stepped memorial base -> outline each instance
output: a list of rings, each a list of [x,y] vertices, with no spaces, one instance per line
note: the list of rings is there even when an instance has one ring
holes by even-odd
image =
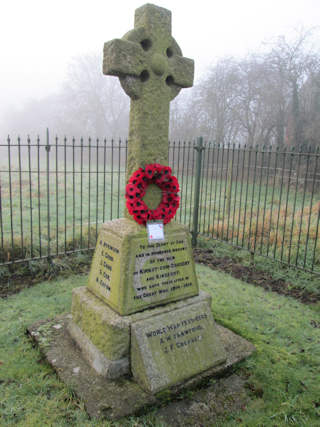
[[[154,407],[163,405],[163,400],[161,392],[156,394],[145,391],[131,376],[125,375],[116,379],[111,379],[99,374],[88,362],[81,350],[69,333],[68,326],[72,317],[70,313],[53,319],[37,322],[28,328],[28,332],[38,345],[40,349],[61,380],[74,391],[77,396],[83,401],[89,416],[114,420],[131,415],[145,412],[147,407]],[[171,387],[169,391],[173,401],[175,396],[183,389],[191,389],[213,377],[227,376],[237,363],[248,357],[255,351],[255,347],[245,339],[224,327],[216,325],[226,356],[225,362],[204,371],[175,386]],[[168,402],[168,393],[164,397]]]

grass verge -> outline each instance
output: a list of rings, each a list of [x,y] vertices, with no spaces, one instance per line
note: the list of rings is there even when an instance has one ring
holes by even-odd
[[[88,272],[92,259],[93,250],[89,250],[82,253],[81,252],[53,258],[49,263],[47,259],[27,262],[4,267],[0,267],[0,298],[17,293],[23,289],[30,287],[37,283],[62,277],[66,277],[72,274],[82,274]]]
[[[250,252],[244,249],[239,249],[224,242],[215,240],[210,237],[199,236],[198,241],[198,248],[213,250],[211,251],[216,259],[224,259],[227,261],[231,261],[254,270],[257,272],[265,272],[274,280],[281,280],[293,287],[317,294],[320,300],[320,275],[291,267],[271,259],[257,255],[253,256]],[[246,281],[245,274],[241,278]]]
[[[202,288],[212,294],[214,317],[221,323],[255,343],[257,353],[241,365],[237,373],[247,378],[251,400],[250,404],[240,412],[228,414],[218,425],[225,426],[267,426],[296,425],[319,426],[320,406],[319,392],[320,336],[320,315],[312,306],[304,305],[290,298],[272,293],[245,283],[223,273],[211,270],[204,266],[197,266],[198,277]],[[49,318],[70,310],[72,288],[86,284],[87,276],[75,276],[50,282],[44,282],[0,301],[0,425],[11,425],[30,426],[43,425],[66,426],[74,425],[89,426],[108,426],[106,422],[89,420],[80,401],[59,381],[51,368],[42,358],[39,352],[25,335],[26,326],[38,320]],[[142,417],[130,417],[112,425],[122,426],[157,426],[161,425],[154,411]]]

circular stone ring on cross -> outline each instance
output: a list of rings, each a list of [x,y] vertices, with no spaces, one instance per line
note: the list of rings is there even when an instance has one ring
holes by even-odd
[[[172,175],[172,171],[170,167],[156,163],[147,165],[143,168],[141,167],[132,174],[126,187],[126,206],[128,211],[139,224],[146,225],[146,222],[152,220],[163,220],[164,224],[168,224],[175,215],[180,203],[180,198],[178,194],[179,190],[179,184],[177,178]],[[149,184],[156,184],[162,191],[162,198],[160,203],[156,209],[149,209],[143,198],[146,193],[146,189]]]

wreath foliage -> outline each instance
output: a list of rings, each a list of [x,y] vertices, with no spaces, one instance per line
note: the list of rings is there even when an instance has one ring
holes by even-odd
[[[146,165],[145,168],[141,168],[141,167],[132,174],[126,187],[126,207],[137,223],[145,225],[148,220],[163,220],[164,224],[168,224],[175,215],[180,203],[180,198],[178,194],[179,190],[179,184],[177,178],[172,175],[172,171],[170,167],[156,163]],[[143,200],[143,198],[146,193],[146,189],[149,184],[156,184],[162,191],[162,200],[156,209],[150,209]]]

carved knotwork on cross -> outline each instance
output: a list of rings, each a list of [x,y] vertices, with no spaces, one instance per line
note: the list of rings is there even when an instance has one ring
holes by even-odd
[[[128,176],[139,167],[149,163],[168,164],[168,145],[169,111],[170,102],[179,92],[183,88],[191,87],[193,83],[194,69],[194,61],[182,56],[181,50],[171,34],[171,11],[150,4],[146,4],[135,11],[135,22],[134,29],[130,31],[121,39],[115,39],[104,44],[103,74],[119,76],[122,87],[131,99],[128,154],[127,172]]]

